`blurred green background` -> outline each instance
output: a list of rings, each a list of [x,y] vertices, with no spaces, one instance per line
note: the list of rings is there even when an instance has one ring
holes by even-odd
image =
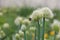
[[[5,7],[1,8],[0,12],[4,13],[3,14],[3,16],[0,16],[0,27],[5,31],[6,35],[10,37],[11,36],[13,36],[11,35],[16,33],[14,32],[18,29],[14,22],[14,21],[17,16],[21,16],[24,17],[29,18],[29,16],[33,11],[34,10],[38,8],[28,7],[20,7],[22,8],[13,7],[7,8],[9,7],[5,8],[7,7],[3,8]],[[58,9],[54,9],[52,10],[54,14],[55,15],[53,19],[57,19],[60,20],[60,10]],[[10,25],[10,29],[3,29],[2,25],[5,23],[9,23]],[[49,31],[48,27],[47,30]],[[52,20],[51,19],[51,21],[52,21]]]

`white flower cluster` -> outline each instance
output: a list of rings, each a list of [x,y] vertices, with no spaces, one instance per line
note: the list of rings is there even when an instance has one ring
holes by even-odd
[[[0,38],[2,38],[6,36],[4,32],[4,31],[1,30],[0,33]]]
[[[31,23],[28,19],[24,19],[23,22],[23,24],[28,25]]]
[[[51,27],[54,31],[59,32],[60,26],[60,21],[56,20],[55,19],[51,25]]]
[[[15,36],[17,38],[21,38],[19,37],[23,38],[24,36],[24,32],[21,30],[20,29],[18,34],[17,32]]]
[[[54,16],[52,12],[49,8],[45,7],[45,8],[38,9],[34,11],[33,12],[31,16],[29,17],[33,19],[31,20],[39,20],[39,19],[44,17],[47,18],[53,18],[53,16]]]
[[[59,21],[55,19],[51,25],[52,28],[56,27],[60,28],[60,21]]]
[[[17,26],[21,24],[28,25],[30,24],[30,21],[27,19],[25,18],[24,20],[23,18],[18,16],[15,20],[14,22]]]
[[[3,16],[3,14],[4,13],[0,12],[0,16]]]
[[[35,32],[36,28],[37,27],[30,27],[30,30],[31,32]]]
[[[9,28],[9,24],[8,23],[4,23],[3,26],[3,28]]]
[[[20,37],[18,33],[15,34],[16,39],[20,39],[18,38]]]
[[[14,21],[16,25],[20,25],[22,23],[23,19],[23,18],[18,16],[15,20],[16,21]]]
[[[19,30],[19,33],[20,37],[24,37],[24,32],[21,30]]]
[[[42,7],[41,12],[43,12],[43,17],[49,18],[53,18],[54,16],[54,15],[50,9],[46,7],[44,8],[43,9]]]

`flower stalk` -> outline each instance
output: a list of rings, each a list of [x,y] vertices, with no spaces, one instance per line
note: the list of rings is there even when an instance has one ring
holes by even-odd
[[[24,40],[26,40],[26,32],[24,30]]]
[[[35,40],[36,40],[36,29],[35,31]]]
[[[43,22],[42,33],[43,31],[42,36],[42,40],[44,40],[44,35],[45,23],[45,17],[43,17]]]
[[[40,25],[38,20],[38,40],[40,40]]]

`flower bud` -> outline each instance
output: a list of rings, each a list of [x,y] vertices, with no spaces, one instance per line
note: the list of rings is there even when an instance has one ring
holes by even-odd
[[[3,16],[3,14],[4,13],[0,12],[0,16]]]
[[[8,23],[4,23],[3,26],[3,28],[9,28],[9,24]]]
[[[4,32],[4,31],[1,30],[0,33],[0,35],[2,38],[6,36]]]
[[[28,25],[30,24],[30,21],[28,19],[24,19],[23,22],[23,24]]]
[[[52,29],[56,31],[57,33],[59,30],[60,26],[60,22],[58,20],[54,20],[52,24],[51,25]]]
[[[24,37],[24,31],[23,33],[20,29],[19,32],[20,37]]]
[[[35,32],[36,28],[34,27],[30,27],[30,30],[31,32]]]
[[[20,37],[18,33],[17,32],[15,36],[17,40],[18,38],[19,40],[19,36]]]
[[[26,34],[29,35],[30,34],[29,31],[26,31]]]

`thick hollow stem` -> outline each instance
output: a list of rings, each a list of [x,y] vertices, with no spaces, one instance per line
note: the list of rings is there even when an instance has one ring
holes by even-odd
[[[36,40],[36,29],[35,31],[35,40]]]
[[[40,40],[40,25],[38,20],[38,40]]]
[[[24,40],[26,40],[26,32],[24,30]]]
[[[44,35],[45,23],[45,17],[43,17],[43,22],[42,33],[42,40],[44,40]]]

